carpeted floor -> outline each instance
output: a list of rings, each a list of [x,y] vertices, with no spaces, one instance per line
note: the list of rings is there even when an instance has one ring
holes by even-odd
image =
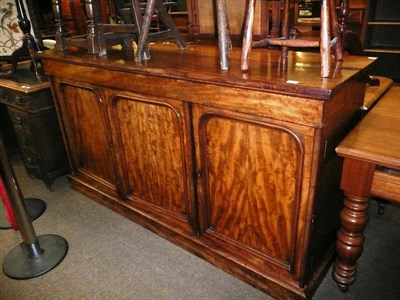
[[[42,182],[28,177],[18,156],[13,157],[14,169],[22,190],[26,197],[35,197],[43,199],[47,204],[47,208],[43,215],[33,223],[37,235],[56,234],[65,238],[69,244],[68,254],[58,267],[43,275],[29,280],[18,280],[10,279],[0,272],[0,299],[4,300],[109,299],[228,299],[272,299],[265,294],[180,248],[71,189],[65,177],[58,178],[53,185],[53,191],[49,191]],[[365,249],[359,263],[357,280],[345,295],[340,292],[331,278],[329,272],[318,289],[313,299],[371,299],[400,300],[400,207],[387,206],[384,217],[376,216],[376,203],[372,201],[370,211],[370,221],[367,227]],[[12,230],[0,230],[0,257],[1,263],[8,252],[22,241],[19,232]]]

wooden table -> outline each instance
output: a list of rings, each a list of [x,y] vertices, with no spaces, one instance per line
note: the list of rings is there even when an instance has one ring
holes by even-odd
[[[393,80],[389,78],[380,76],[373,76],[379,79],[380,84],[376,86],[369,85],[367,86],[363,104],[362,109],[364,113],[363,114],[363,115],[367,115],[365,114],[372,109],[372,108],[377,102],[393,84]]]
[[[344,158],[341,187],[345,194],[344,207],[340,214],[341,226],[338,232],[336,246],[337,256],[332,276],[342,290],[346,290],[348,286],[355,281],[356,263],[363,250],[364,237],[363,232],[368,220],[367,213],[370,197],[373,196],[400,203],[400,95],[400,86],[393,86],[367,115],[336,148],[337,153]]]

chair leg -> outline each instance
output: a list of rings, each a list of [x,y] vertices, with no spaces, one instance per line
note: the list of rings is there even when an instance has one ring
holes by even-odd
[[[99,44],[99,39],[97,27],[99,23],[100,13],[100,9],[98,1],[90,0],[85,0],[85,5],[87,17],[87,32],[88,54],[97,54],[104,55],[104,49],[102,49],[103,53],[100,53]]]
[[[289,17],[290,19],[290,10],[289,12],[290,6],[290,1],[288,0],[284,0],[284,14],[282,20],[281,31],[282,31],[281,35],[285,40],[289,39],[290,26],[290,22]],[[289,47],[285,46],[283,46],[281,52],[282,50],[282,57],[285,61],[288,55]]]
[[[226,12],[226,4],[225,0],[217,0],[217,14],[218,36],[219,53],[220,61],[220,66],[222,70],[229,70],[229,59],[228,54],[231,47],[231,43],[229,35]]]
[[[270,34],[271,38],[277,38],[280,36],[281,30],[281,8],[280,10],[281,5],[281,1],[273,1],[272,4],[272,11],[271,22],[272,20],[271,26],[271,30]]]
[[[56,26],[55,41],[56,39],[56,49],[59,51],[65,51],[67,48],[67,46],[64,40],[64,39],[67,35],[67,33],[64,27],[64,23],[63,19],[62,12],[61,0],[52,0],[54,18]]]
[[[167,10],[162,1],[163,0],[156,0],[155,6],[157,10],[159,19],[167,26],[167,28],[171,30],[172,34],[172,36],[180,48],[183,49],[187,47],[186,43],[181,37],[178,29],[177,29],[175,24]]]
[[[138,0],[130,0],[131,11],[132,15],[133,22],[136,26],[137,33],[136,42],[139,43],[139,39],[141,35],[142,31],[143,18],[142,17],[140,8]],[[146,60],[150,59],[150,54],[148,49],[147,44],[145,44],[140,51],[141,51],[141,53],[137,52],[140,57],[141,60]]]
[[[151,25],[151,21],[155,6],[155,1],[157,0],[148,0],[146,6],[143,21],[140,32],[139,39],[137,47],[137,51],[135,59],[138,62],[142,62],[145,58],[144,54],[147,47],[147,44],[150,26]],[[149,56],[147,59],[150,58]]]
[[[347,29],[347,20],[349,16],[349,9],[350,11],[349,2],[346,0],[341,0],[340,3],[340,7],[338,17],[340,26],[339,27],[342,43],[342,50],[344,53],[345,43],[346,45]],[[360,47],[361,49],[361,53],[362,51],[362,47]]]
[[[320,43],[321,65],[321,77],[325,78],[329,76],[331,69],[331,55],[330,50],[331,52],[330,42],[331,38],[330,29],[330,23],[331,25],[330,18],[329,7],[327,3],[328,0],[323,0],[321,6],[321,30]]]
[[[247,14],[245,26],[244,30],[242,46],[241,63],[241,70],[246,71],[248,70],[249,66],[249,56],[251,51],[253,34],[254,15],[255,7],[255,0],[249,0],[248,12]]]
[[[153,14],[155,9],[157,9],[158,15],[161,21],[168,27],[169,31],[155,33],[150,35],[153,37],[157,37],[157,34],[169,33],[169,35],[164,35],[164,37],[173,37],[180,48],[186,48],[186,43],[180,36],[179,32],[174,23],[171,17],[168,13],[166,9],[161,0],[148,0],[146,6],[143,21],[141,27],[139,31],[139,39],[138,43],[137,52],[135,58],[136,62],[141,62],[146,59],[150,59],[150,55],[147,49],[147,44],[149,37],[149,32]],[[135,16],[135,19],[141,20],[139,17]],[[140,22],[137,23],[140,24]]]
[[[343,46],[344,41],[341,35],[341,33],[339,27],[339,23],[336,10],[335,0],[329,0],[330,21],[331,26],[332,30],[332,34],[336,39],[337,41],[334,47],[336,60],[342,60],[343,58],[344,44]]]

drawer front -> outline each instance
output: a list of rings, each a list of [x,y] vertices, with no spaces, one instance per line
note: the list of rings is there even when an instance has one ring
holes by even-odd
[[[35,144],[34,134],[31,123],[33,122],[30,114],[20,110],[15,109],[8,107],[9,116],[13,125],[15,134],[22,154],[27,153],[24,160],[33,168],[37,168],[34,166],[39,160],[40,156],[38,152],[37,148]]]
[[[7,104],[11,104],[11,105],[20,107],[27,110],[36,110],[50,106],[54,105],[52,98],[51,93],[49,89],[45,89],[39,92],[27,94],[5,89],[0,89],[0,102]]]
[[[22,131],[30,131],[30,119],[29,114],[23,111],[17,110],[10,107],[8,107],[8,110],[11,121],[15,130]]]
[[[35,175],[39,177],[40,177],[41,173],[40,166],[40,158],[36,154],[26,150],[22,150],[21,153],[22,158],[24,162],[25,167],[27,170],[27,172]]]
[[[16,136],[18,143],[18,144],[21,149],[21,151],[27,150],[36,153],[35,149],[36,149],[34,142],[34,140],[30,131],[24,131],[20,130],[22,131],[16,131]]]
[[[29,106],[30,98],[28,95],[18,93],[5,89],[0,89],[0,100],[4,103],[14,104],[15,105],[27,107]]]

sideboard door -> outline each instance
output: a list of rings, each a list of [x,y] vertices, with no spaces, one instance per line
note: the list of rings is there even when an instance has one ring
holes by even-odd
[[[57,85],[59,90],[58,95],[59,108],[62,119],[71,164],[73,176],[78,177],[85,182],[100,188],[107,188],[116,191],[116,173],[111,147],[112,147],[111,138],[105,104],[103,97],[97,89],[89,85],[74,83],[66,83],[64,82]]]
[[[198,174],[200,235],[235,259],[261,272],[269,272],[294,278],[300,276],[299,266],[304,230],[301,220],[304,216],[304,210],[307,193],[301,194],[305,153],[303,144],[298,135],[303,135],[301,126],[295,129],[285,126],[285,123],[263,119],[258,119],[253,116],[220,110],[209,107],[196,106],[193,113],[195,142],[196,146]]]
[[[152,216],[159,222],[164,222],[186,231],[192,234],[195,226],[193,215],[193,179],[191,145],[187,118],[189,114],[187,104],[181,101],[122,91],[106,90],[111,113],[110,116],[115,145],[114,150],[117,155],[120,173],[121,186],[128,205]]]

